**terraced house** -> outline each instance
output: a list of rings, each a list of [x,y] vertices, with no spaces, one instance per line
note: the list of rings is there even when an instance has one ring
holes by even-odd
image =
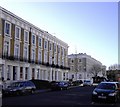
[[[68,44],[59,39],[45,31],[41,29],[26,21],[12,13],[5,9],[1,7],[0,8],[0,75],[1,79],[6,80],[24,80],[37,79],[53,81],[54,80],[60,80],[60,81],[69,79],[68,78],[68,70],[69,72],[68,63]]]

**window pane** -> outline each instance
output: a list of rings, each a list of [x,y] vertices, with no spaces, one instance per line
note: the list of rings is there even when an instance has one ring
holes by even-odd
[[[20,30],[17,26],[16,29],[16,38],[19,38]]]
[[[8,55],[9,51],[9,42],[5,41],[4,46],[4,55]]]
[[[28,32],[26,30],[24,33],[24,37],[25,41],[28,41]]]
[[[35,44],[35,35],[32,35],[32,44]]]
[[[45,50],[47,47],[47,41],[45,41]]]
[[[7,23],[5,25],[5,33],[9,35],[10,33],[10,25],[11,24]]]
[[[15,46],[15,57],[18,57],[19,55],[19,45],[17,43]]]
[[[41,38],[39,38],[39,46],[41,46]]]

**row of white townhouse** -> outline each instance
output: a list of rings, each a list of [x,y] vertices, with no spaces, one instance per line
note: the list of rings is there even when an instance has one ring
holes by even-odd
[[[68,44],[59,39],[47,32],[41,29],[26,21],[7,10],[1,7],[0,8],[0,78],[6,81],[7,80],[12,80],[10,81],[19,80],[23,80],[38,79],[52,81],[59,81],[68,80],[68,74],[69,70],[68,63]]]

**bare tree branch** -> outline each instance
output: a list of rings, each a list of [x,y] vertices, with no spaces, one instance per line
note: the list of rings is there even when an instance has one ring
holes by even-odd
[[[92,66],[89,72],[95,77],[96,77],[101,70],[101,69],[100,65],[95,64],[95,65]]]

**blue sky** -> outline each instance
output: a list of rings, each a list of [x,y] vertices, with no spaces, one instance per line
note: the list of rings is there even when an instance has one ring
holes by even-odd
[[[118,6],[117,2],[55,2],[25,2],[7,2],[7,4],[4,0],[4,2],[0,2],[0,6],[1,6],[29,22],[42,29],[47,31],[60,39],[64,41],[69,45],[69,49],[68,50],[69,54],[75,53],[75,50],[77,50],[77,53],[85,53],[100,61],[102,64],[107,66],[108,67],[113,64],[118,63]]]

